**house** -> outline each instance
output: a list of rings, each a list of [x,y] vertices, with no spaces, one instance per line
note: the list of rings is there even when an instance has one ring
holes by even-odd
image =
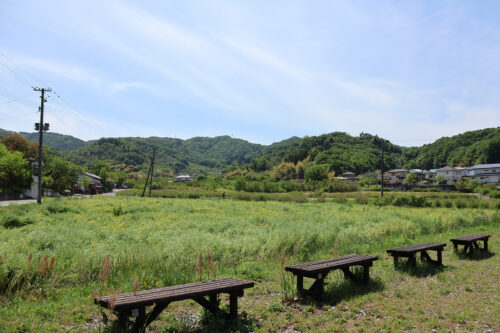
[[[464,178],[468,173],[468,169],[463,167],[453,167],[447,166],[443,168],[441,168],[436,170],[436,177],[440,177],[441,176],[445,178],[446,184],[451,185],[455,185],[458,180]]]
[[[390,170],[385,173],[384,174],[384,183],[387,184],[394,185],[403,184],[407,175],[410,173],[410,170],[402,169],[392,169],[394,170]]]
[[[343,180],[349,180],[354,181],[358,179],[358,178],[355,173],[348,171],[342,173],[341,177],[337,177],[338,179]]]
[[[75,191],[73,192],[82,192],[84,193],[88,191],[91,194],[96,194],[102,191],[103,186],[101,181],[102,181],[101,177],[98,176],[94,174],[86,172],[83,173],[78,176],[78,181],[74,186],[73,190]],[[87,177],[89,179],[89,183],[87,189],[85,186],[83,180],[83,179]]]
[[[180,175],[176,177],[175,178],[175,182],[180,182],[191,181],[194,179],[189,175]]]
[[[500,162],[495,164],[479,164],[468,168],[467,179],[474,179],[481,183],[500,183]]]
[[[409,171],[415,175],[415,180],[418,182],[424,181],[430,178],[431,174],[429,171],[421,169],[413,169]]]

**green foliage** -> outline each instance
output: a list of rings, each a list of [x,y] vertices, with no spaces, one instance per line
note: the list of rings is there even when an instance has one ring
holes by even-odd
[[[413,184],[417,182],[417,180],[414,173],[410,172],[406,177],[405,179],[406,183],[411,184]]]
[[[496,163],[500,162],[500,127],[467,132],[462,134],[451,137],[444,137],[431,144],[425,145],[421,147],[414,147],[403,150],[402,158],[405,162],[404,167],[409,169],[416,168],[422,168],[427,169],[443,167],[447,165],[456,166],[464,166],[485,163]]]
[[[60,193],[65,190],[71,190],[73,184],[82,170],[82,168],[56,155],[48,153],[46,159],[46,164],[43,170],[43,178],[42,178],[44,187],[48,187]]]
[[[87,142],[68,135],[64,135],[56,133],[50,132],[45,132],[44,135],[44,146],[48,146],[53,149],[62,150],[72,150],[77,149],[87,144]],[[20,132],[18,135],[22,136],[31,142],[37,144],[39,141],[39,132],[26,133],[28,132]],[[17,133],[4,130],[0,129],[0,137],[15,134]]]
[[[326,166],[324,165],[313,165],[309,167],[308,167],[305,172],[305,179],[308,181],[322,181],[327,179],[328,177],[328,171]]]
[[[0,142],[0,193],[4,192],[11,193],[21,193],[25,187],[29,187],[32,181],[31,172],[29,168],[28,161],[23,158],[23,154],[20,152],[9,152],[4,145]]]

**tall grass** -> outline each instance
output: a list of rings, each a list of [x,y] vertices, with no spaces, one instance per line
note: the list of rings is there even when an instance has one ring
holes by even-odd
[[[2,273],[10,266],[18,273],[26,270],[26,258],[29,254],[54,257],[56,263],[50,274],[57,274],[61,286],[91,285],[97,283],[103,258],[110,256],[109,290],[132,290],[136,278],[141,288],[177,284],[197,280],[198,253],[210,253],[210,262],[218,262],[218,272],[223,272],[245,262],[274,260],[276,252],[292,255],[294,246],[298,248],[297,258],[302,261],[309,260],[331,248],[337,242],[336,250],[339,255],[365,251],[381,244],[396,243],[423,235],[429,235],[457,228],[498,223],[500,216],[497,210],[466,209],[378,207],[367,205],[348,205],[329,202],[321,204],[267,201],[251,202],[218,199],[182,200],[155,198],[121,197],[113,198],[101,197],[81,200],[69,199],[57,204],[71,208],[48,214],[47,206],[54,204],[49,200],[41,206],[5,207],[0,209],[0,221],[15,215],[22,219],[28,219],[34,223],[18,228],[0,228],[0,253],[4,254]]]

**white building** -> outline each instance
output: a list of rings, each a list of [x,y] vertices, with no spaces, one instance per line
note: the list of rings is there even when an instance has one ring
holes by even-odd
[[[192,181],[193,180],[191,176],[189,175],[180,175],[176,177],[175,176],[175,181],[178,182]]]
[[[398,184],[403,184],[407,175],[411,172],[410,171],[405,169],[392,169],[394,170],[390,170],[385,173],[384,174],[384,183],[397,185]]]
[[[445,180],[448,185],[452,185],[456,184],[456,182],[464,177],[466,177],[468,173],[468,169],[467,168],[459,167],[454,167],[446,166],[446,167],[439,169],[436,170],[436,177],[442,176],[446,179]]]
[[[495,164],[481,164],[473,166],[468,169],[467,177],[470,179],[474,179],[481,183],[500,183],[500,162]]]

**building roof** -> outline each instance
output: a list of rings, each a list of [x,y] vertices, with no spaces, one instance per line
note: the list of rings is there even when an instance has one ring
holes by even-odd
[[[395,169],[387,171],[387,173],[391,173],[402,172],[409,172],[409,170],[403,169]]]
[[[437,169],[435,170],[438,171],[451,171],[456,169],[454,167],[446,166],[445,167]]]
[[[475,165],[469,168],[470,169],[478,169],[495,168],[500,168],[500,163],[494,163],[492,164],[481,164]]]
[[[84,176],[85,175],[92,178],[96,179],[101,180],[101,177],[98,176],[94,174],[86,172],[84,172]]]

